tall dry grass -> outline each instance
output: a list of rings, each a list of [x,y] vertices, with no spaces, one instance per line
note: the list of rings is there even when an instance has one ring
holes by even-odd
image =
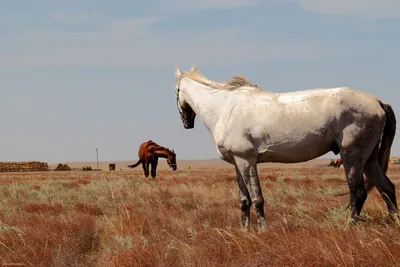
[[[371,218],[371,222],[361,223],[349,230],[343,230],[348,213],[345,209],[348,199],[331,197],[345,187],[343,170],[329,168],[313,169],[262,169],[260,173],[265,201],[265,209],[268,228],[265,232],[259,232],[253,227],[249,233],[238,228],[240,215],[237,184],[233,168],[215,171],[194,169],[177,171],[161,170],[155,180],[143,178],[141,171],[110,172],[94,173],[89,172],[0,174],[0,263],[4,266],[18,265],[23,266],[398,266],[400,258],[400,246],[399,229],[390,224],[384,202],[374,190],[367,199],[364,213]],[[400,169],[392,167],[388,174],[396,184],[400,179]],[[252,225],[255,226],[254,213],[252,209]]]

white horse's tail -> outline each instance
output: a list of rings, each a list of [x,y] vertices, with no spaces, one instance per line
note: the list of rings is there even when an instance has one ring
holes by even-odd
[[[386,122],[383,135],[381,141],[381,143],[379,153],[379,162],[381,166],[385,173],[387,172],[390,158],[390,152],[396,132],[396,117],[392,108],[389,104],[382,102],[384,101],[379,101],[379,102],[381,106],[384,110],[386,115]]]
[[[385,174],[387,173],[390,156],[391,147],[393,143],[396,132],[396,117],[391,105],[386,103],[381,100],[377,100],[385,112],[386,116],[386,121],[383,134],[381,140],[381,142],[378,157],[378,161]],[[372,190],[374,186],[370,183],[364,178],[365,188],[368,194]]]

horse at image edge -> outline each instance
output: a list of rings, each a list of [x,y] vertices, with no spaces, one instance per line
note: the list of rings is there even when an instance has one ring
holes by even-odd
[[[264,199],[258,176],[257,164],[266,162],[294,163],[307,161],[321,156],[331,151],[336,155],[340,153],[349,189],[350,199],[350,213],[345,227],[352,225],[361,219],[360,213],[369,192],[375,186],[386,203],[391,218],[398,223],[398,210],[395,187],[386,175],[390,156],[390,152],[396,132],[396,119],[392,106],[377,97],[347,87],[314,89],[283,93],[274,93],[265,91],[244,77],[235,76],[225,83],[215,82],[200,74],[194,65],[188,72],[182,72],[177,65],[175,71],[175,89],[177,106],[184,128],[189,129],[194,128],[195,118],[199,117],[212,136],[218,153],[221,159],[235,166],[242,212],[241,223],[242,227],[250,227],[250,207],[254,202],[258,227],[263,230],[266,225],[264,210]]]

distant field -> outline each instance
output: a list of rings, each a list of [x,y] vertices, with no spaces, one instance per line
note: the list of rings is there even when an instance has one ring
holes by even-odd
[[[252,228],[249,233],[239,230],[240,213],[237,186],[234,169],[230,165],[217,161],[179,161],[177,172],[165,168],[165,160],[160,160],[161,166],[156,179],[144,178],[140,167],[130,171],[11,173],[0,173],[0,266],[265,266],[397,266],[400,261],[399,231],[388,220],[384,202],[374,189],[366,201],[364,212],[372,220],[347,231],[343,229],[349,212],[345,208],[348,201],[347,197],[332,197],[333,193],[345,191],[344,170],[330,167],[318,167],[330,160],[318,160],[305,164],[289,165],[263,164],[259,172],[265,200],[265,210],[268,227],[265,232],[256,232],[254,211],[252,207]],[[400,189],[400,165],[390,165],[389,176],[396,185],[398,194]],[[68,163],[74,167],[88,163]],[[108,163],[104,162],[100,168],[108,169]]]
[[[188,168],[217,169],[231,168],[232,166],[224,161],[219,159],[201,160],[182,160],[178,158],[177,160],[178,168],[183,170]],[[259,164],[257,168],[297,168],[301,167],[312,168],[317,167],[321,165],[325,165],[329,163],[331,159],[316,159],[307,162],[294,164],[269,163]],[[126,166],[129,164],[136,163],[138,159],[134,158],[133,160],[129,161],[99,161],[99,168],[103,170],[108,170],[109,163],[116,163],[116,170],[131,170]],[[85,162],[79,161],[81,162],[62,162],[68,164],[71,168],[80,169],[84,166],[90,166],[93,168],[97,168],[97,163],[93,161],[89,161]],[[158,169],[169,169],[165,159],[160,159],[159,162]],[[49,164],[50,168],[55,168],[58,164]],[[141,165],[135,168],[137,169],[141,169]]]

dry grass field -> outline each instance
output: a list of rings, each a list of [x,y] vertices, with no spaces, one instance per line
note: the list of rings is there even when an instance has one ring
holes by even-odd
[[[144,178],[141,169],[130,171],[11,173],[0,173],[0,266],[7,266],[202,266],[400,266],[400,231],[388,221],[385,203],[374,189],[366,201],[364,212],[371,220],[348,230],[343,230],[348,213],[345,209],[348,199],[331,196],[337,192],[342,192],[345,188],[343,169],[319,167],[261,165],[260,175],[265,201],[265,209],[268,226],[266,232],[257,232],[255,228],[254,211],[252,207],[252,228],[250,232],[240,231],[239,224],[240,213],[237,187],[234,169],[228,165],[209,167],[202,165],[178,165],[177,172],[164,168],[159,169],[156,179]],[[400,165],[390,165],[389,176],[396,185],[400,196]]]

